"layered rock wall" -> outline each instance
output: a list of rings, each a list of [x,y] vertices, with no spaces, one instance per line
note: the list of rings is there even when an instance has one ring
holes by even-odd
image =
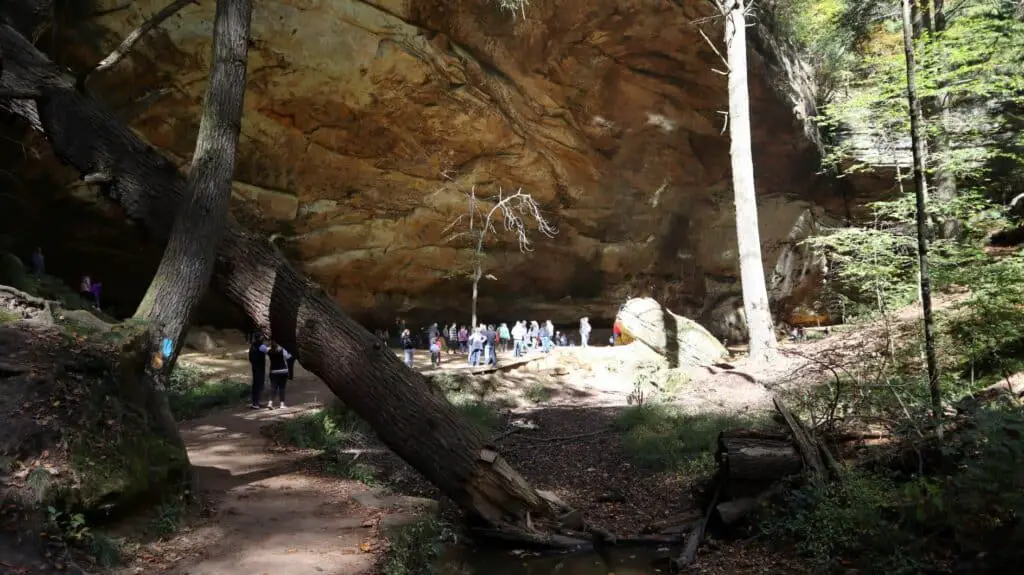
[[[248,89],[235,188],[235,216],[266,232],[349,310],[366,321],[388,323],[396,317],[468,320],[470,244],[449,240],[451,223],[467,211],[467,192],[475,188],[478,197],[521,188],[535,197],[559,232],[555,239],[538,239],[526,254],[501,229],[487,244],[487,272],[498,278],[481,284],[482,317],[505,320],[526,316],[565,322],[582,315],[609,322],[626,296],[651,295],[691,318],[713,310],[717,319],[734,312],[739,289],[727,135],[722,135],[727,86],[717,57],[693,23],[710,15],[704,2],[532,0],[524,15],[512,16],[487,0],[260,0],[255,5]],[[214,1],[187,7],[144,40],[122,64],[90,81],[90,90],[115,108],[152,142],[186,165],[194,143],[209,62]],[[775,269],[805,215],[840,211],[843,199],[815,175],[817,152],[793,106],[772,89],[764,62],[752,47],[750,84],[755,160],[766,270]],[[62,63],[79,70],[98,60],[166,2],[102,0],[67,16],[57,33]],[[702,23],[707,35],[719,42],[720,22]]]

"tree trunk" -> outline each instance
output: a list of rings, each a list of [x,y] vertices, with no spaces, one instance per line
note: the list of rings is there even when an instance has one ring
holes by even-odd
[[[917,96],[916,79],[916,66],[913,39],[913,25],[912,12],[914,0],[902,0],[903,34],[907,72],[907,92],[910,116],[912,150],[915,187],[917,235],[919,258],[920,292],[924,326],[926,359],[933,414],[937,420],[942,414],[940,385],[938,375],[928,264],[928,236],[927,187],[924,166],[924,142],[921,132],[923,122],[920,103]]]
[[[747,480],[774,481],[800,473],[803,468],[803,459],[791,440],[783,434],[775,434],[745,430],[727,430],[720,434],[718,442],[718,455],[720,466],[725,478],[732,480]]]
[[[247,55],[252,8],[251,0],[217,0],[213,34],[212,63],[208,92],[204,103],[197,141],[186,185],[186,198],[177,214],[168,243],[157,271],[135,314],[135,318],[147,321],[162,339],[170,340],[173,353],[165,359],[164,373],[168,373],[182,347],[195,308],[206,291],[213,273],[214,261],[229,212],[237,145],[243,112],[247,67]]]
[[[558,514],[553,502],[541,496],[491,448],[481,431],[465,420],[423,376],[405,367],[379,340],[349,318],[318,285],[297,273],[268,239],[246,231],[230,219],[217,253],[213,284],[288,350],[299,355],[303,366],[320,377],[337,396],[370,424],[384,443],[472,515],[496,526],[527,531],[541,519]],[[63,74],[15,30],[0,23],[0,44],[5,58],[0,90],[9,82],[47,80],[47,95],[36,103],[25,101],[0,101],[0,107],[21,117],[46,136],[57,156],[85,175],[102,170],[110,176],[106,191],[123,207],[127,216],[163,242],[170,236],[175,212],[187,196],[185,180],[174,165],[86,95],[74,91],[74,81]]]
[[[928,98],[925,107],[936,128],[930,132],[928,145],[935,188],[935,198],[941,203],[953,202],[957,193],[957,183],[954,173],[949,167],[949,135],[948,130],[951,123],[950,95],[948,91],[943,90],[933,97]],[[924,0],[925,6],[922,12],[928,16],[924,22],[929,34],[929,44],[938,54],[940,66],[944,66],[945,60],[942,53],[943,47],[939,35],[945,28],[944,0]],[[959,235],[961,227],[959,221],[949,216],[937,221],[939,238],[954,239]]]
[[[758,216],[753,167],[749,109],[745,11],[746,0],[731,0],[731,5],[725,8],[725,37],[729,69],[728,82],[732,172],[735,202],[738,248],[744,306],[748,328],[750,357],[755,361],[768,361],[775,356],[777,344],[773,331],[760,244]]]
[[[478,325],[478,316],[477,311],[478,301],[479,283],[482,276],[482,270],[479,264],[474,265],[472,288],[471,317],[470,332]]]

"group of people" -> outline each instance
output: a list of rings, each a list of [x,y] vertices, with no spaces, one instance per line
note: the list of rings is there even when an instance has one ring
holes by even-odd
[[[278,408],[283,409],[287,407],[285,402],[286,388],[287,382],[294,378],[294,369],[295,357],[277,343],[269,339],[261,331],[256,331],[250,337],[248,356],[252,371],[252,386],[251,409],[261,409],[262,396],[268,374],[267,365],[269,360],[269,372],[270,392],[268,401],[265,407],[269,409],[274,409],[274,398],[278,399]]]
[[[432,367],[440,367],[442,354],[446,349],[448,354],[460,353],[468,355],[468,365],[473,366],[486,365],[497,366],[497,352],[507,352],[511,345],[515,357],[521,357],[535,350],[547,353],[557,346],[570,346],[571,342],[567,333],[555,330],[553,323],[549,320],[543,323],[535,321],[527,322],[522,320],[516,322],[510,330],[507,323],[495,324],[481,324],[471,329],[452,323],[440,328],[435,322],[426,329]],[[400,339],[406,364],[412,368],[416,342],[409,329],[403,329]],[[579,336],[580,346],[588,347],[591,330],[588,317],[580,320]]]

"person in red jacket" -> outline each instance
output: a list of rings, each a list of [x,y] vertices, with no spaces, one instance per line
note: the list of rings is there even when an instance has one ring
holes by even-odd
[[[613,346],[617,343],[620,338],[622,332],[619,323],[616,321],[613,326],[613,334],[611,342]]]

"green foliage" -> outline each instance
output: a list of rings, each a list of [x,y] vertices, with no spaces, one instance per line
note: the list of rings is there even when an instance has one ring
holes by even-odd
[[[122,564],[124,560],[123,546],[121,541],[101,533],[94,533],[88,546],[87,552],[99,566],[108,569]]]
[[[199,367],[177,363],[169,376],[167,390],[168,399],[172,413],[179,420],[193,419],[211,411],[237,404],[249,394],[250,389],[247,383],[231,379],[223,379],[210,382],[210,374]]]
[[[303,449],[316,449],[322,451],[322,470],[329,475],[359,481],[368,485],[373,485],[379,482],[374,467],[356,461],[355,456],[345,451],[352,445],[358,442],[369,429],[366,423],[350,410],[342,406],[332,407],[302,414],[284,424],[284,439],[290,444]]]
[[[157,535],[162,536],[170,535],[177,531],[185,512],[185,507],[182,498],[176,498],[166,501],[156,508],[156,512],[151,522],[151,526],[153,530]]]
[[[425,519],[397,529],[390,536],[390,544],[381,569],[382,575],[432,575],[439,572],[435,565],[443,550],[442,539],[449,528],[447,524],[435,519]]]
[[[534,403],[542,403],[550,400],[554,393],[552,389],[540,382],[534,382],[526,390],[524,394],[528,400]]]
[[[21,317],[20,315],[14,312],[7,310],[0,310],[0,325],[11,323],[19,320]]]
[[[1020,330],[1024,322],[1024,308],[1020,305],[1024,300],[1024,256],[1019,251],[1014,254],[984,262],[964,270],[965,281],[971,288],[971,297],[957,306],[957,310],[944,325],[945,330],[956,344],[962,356],[962,366],[968,376],[993,372],[999,377],[1003,377],[1016,362],[1015,358],[1024,352],[1024,333]]]
[[[667,404],[647,403],[626,408],[615,421],[615,427],[626,433],[623,439],[625,449],[638,463],[655,471],[665,471],[691,477],[706,475],[713,471],[715,466],[714,455],[719,433],[725,429],[741,427],[752,428],[765,426],[766,421],[762,418],[712,413],[685,414]]]
[[[52,532],[57,534],[61,539],[70,544],[79,545],[87,542],[91,539],[92,533],[86,522],[84,514],[75,512],[67,512],[59,510],[50,505],[47,509],[47,529]]]
[[[829,287],[844,297],[852,305],[847,312],[848,318],[882,316],[916,300],[919,286],[914,197],[908,194],[890,201],[876,202],[869,205],[874,217],[870,225],[839,228],[824,231],[822,235],[806,239],[806,243],[824,252],[836,270],[835,279]],[[991,262],[980,247],[988,234],[1006,225],[1005,210],[994,205],[976,192],[964,190],[952,201],[933,203],[932,215],[942,220],[955,220],[961,223],[961,234],[953,239],[936,238],[931,241],[929,262],[933,289],[941,289],[952,284],[973,285],[979,278],[978,268]]]
[[[1024,430],[1024,413],[1015,405],[982,410],[967,428],[956,431],[941,446],[941,455],[948,467],[933,476],[890,476],[849,469],[840,483],[809,483],[789,493],[783,504],[769,509],[761,521],[761,529],[771,540],[794,542],[798,551],[822,571],[842,565],[894,574],[942,571],[953,550],[963,557],[984,557],[994,565],[1014,564],[1024,558],[1024,527],[1020,520],[1024,511],[1024,445],[1019,441]]]
[[[287,422],[284,427],[286,438],[290,444],[303,449],[317,449],[327,451],[332,451],[346,447],[350,442],[357,438],[368,429],[366,424],[352,411],[342,406],[336,406],[300,414]]]
[[[795,541],[797,551],[812,562],[815,567],[823,571],[829,570],[853,559],[873,571],[898,574],[917,573],[920,567],[902,552],[908,548],[910,537],[899,529],[893,518],[898,517],[899,492],[894,482],[885,476],[851,470],[845,474],[841,483],[810,483],[789,493],[783,506],[770,509],[761,523],[762,533],[772,540]]]

